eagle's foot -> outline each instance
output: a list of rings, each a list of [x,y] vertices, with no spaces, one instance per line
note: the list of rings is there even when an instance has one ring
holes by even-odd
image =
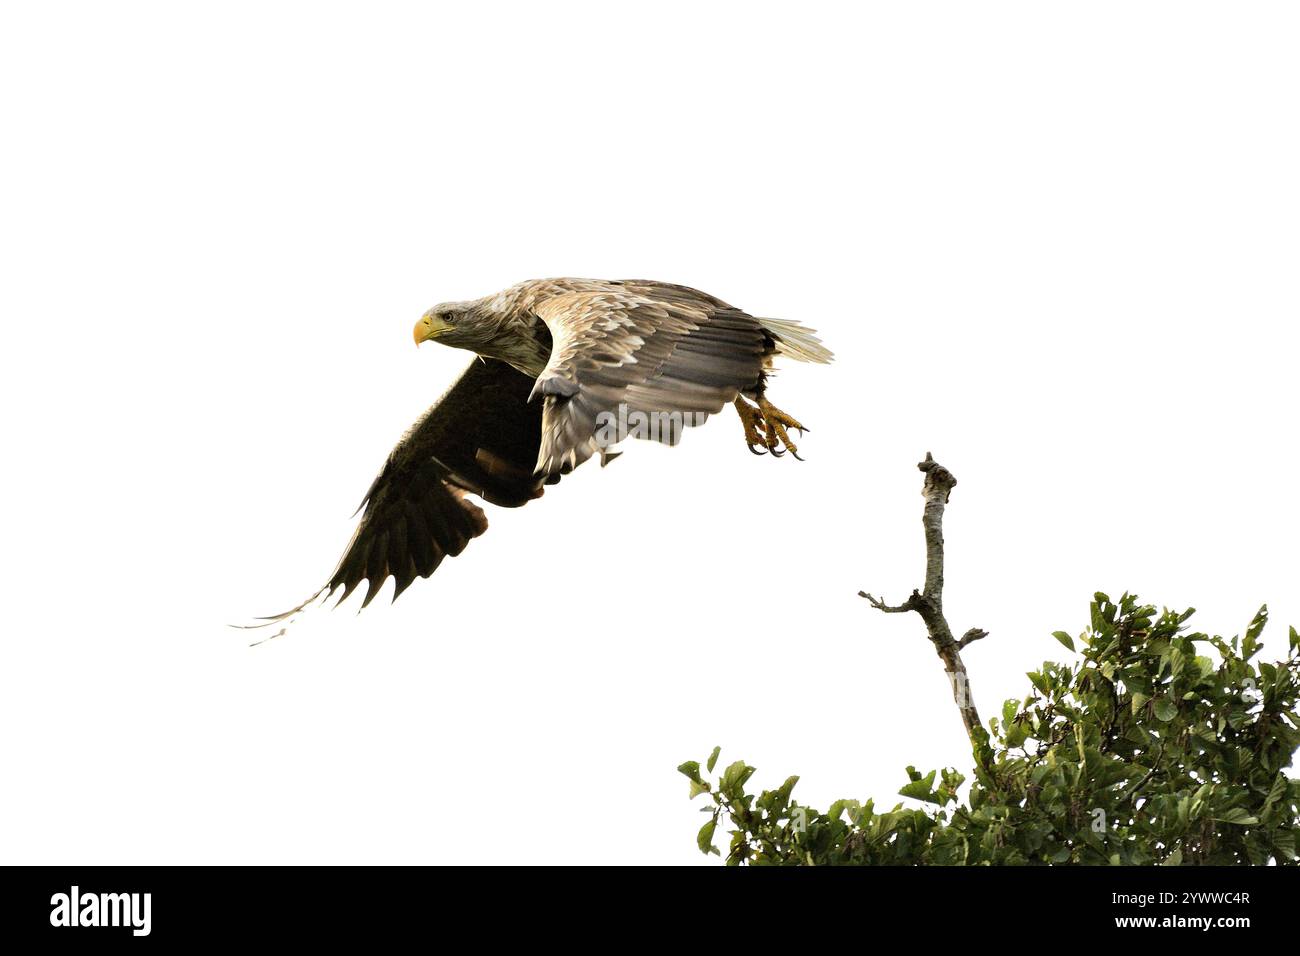
[[[787,429],[797,429],[801,434],[807,430],[801,423],[763,398],[757,399],[757,408],[739,397],[734,402],[744,426],[746,444],[751,452],[759,455],[769,452],[775,457],[782,457],[788,450],[796,459],[803,460],[798,454],[797,446],[788,434]]]
[[[796,459],[803,460],[798,454],[797,446],[787,433],[787,428],[799,430],[801,437],[807,429],[798,421],[788,414],[773,405],[762,396],[757,402],[759,412],[762,418],[766,439],[766,447],[774,456],[779,457],[787,451]]]

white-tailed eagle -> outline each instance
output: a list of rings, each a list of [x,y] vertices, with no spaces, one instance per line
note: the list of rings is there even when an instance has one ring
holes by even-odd
[[[486,515],[466,497],[467,493],[504,508],[521,506],[595,454],[604,462],[618,454],[609,450],[626,437],[645,437],[674,445],[682,431],[733,403],[743,421],[746,445],[756,454],[799,455],[787,429],[804,431],[802,424],[767,401],[767,372],[778,353],[808,362],[829,363],[833,355],[810,330],[792,321],[756,317],[692,288],[646,280],[608,281],[562,278],[528,281],[479,300],[443,303],[427,311],[414,326],[415,344],[430,340],[476,353],[477,357],[450,389],[403,436],[364,496],[361,521],[328,583],[298,607],[263,621],[282,620],[342,587],[341,604],[364,579],[369,583],[361,607],[368,605],[390,575],[395,579],[394,600],[418,577],[429,577],[447,555],[456,555],[487,528]]]

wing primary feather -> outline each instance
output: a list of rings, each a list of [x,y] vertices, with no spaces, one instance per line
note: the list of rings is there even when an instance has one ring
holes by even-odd
[[[539,403],[530,405],[527,400],[534,380],[499,360],[475,357],[453,386],[404,434],[371,483],[358,509],[361,517],[357,528],[327,583],[299,606],[247,627],[260,627],[287,620],[320,598],[338,596],[335,606],[347,600],[365,578],[367,586],[361,607],[369,605],[389,576],[395,578],[394,600],[418,578],[431,576],[446,556],[458,554],[487,529],[486,514],[465,496],[468,491],[501,506],[516,507],[540,496],[550,477],[533,475],[541,440],[542,410]]]

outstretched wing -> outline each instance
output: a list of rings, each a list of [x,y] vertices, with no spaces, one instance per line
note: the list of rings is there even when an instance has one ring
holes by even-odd
[[[601,290],[563,293],[540,302],[535,309],[554,339],[551,356],[533,391],[544,397],[537,473],[547,475],[565,474],[607,445],[610,434],[622,439],[624,421],[633,426],[630,437],[650,437],[669,444],[675,443],[682,426],[699,424],[761,380],[765,355],[773,349],[773,339],[756,318],[698,290],[647,281],[608,282]],[[634,430],[649,419],[650,429]]]
[[[467,491],[500,506],[517,507],[542,494],[543,479],[532,474],[540,443],[541,408],[528,401],[532,380],[503,362],[476,358],[448,392],[411,427],[389,456],[362,501],[362,519],[331,578],[318,592],[294,609],[265,619],[270,622],[289,618],[324,593],[328,597],[342,587],[341,604],[364,578],[369,582],[362,606],[368,605],[391,575],[395,580],[394,600],[418,577],[429,577],[447,555],[458,555],[471,539],[485,532],[488,523],[483,511],[465,497]]]

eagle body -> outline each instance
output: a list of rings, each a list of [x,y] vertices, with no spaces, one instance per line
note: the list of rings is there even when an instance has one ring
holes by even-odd
[[[284,620],[323,595],[342,589],[341,604],[364,578],[368,584],[362,607],[370,603],[389,576],[395,578],[394,600],[418,577],[429,577],[446,556],[458,554],[488,527],[485,514],[467,495],[504,507],[520,507],[595,454],[604,462],[618,454],[609,449],[625,437],[648,437],[675,445],[682,426],[695,426],[733,402],[741,414],[750,450],[796,451],[784,427],[803,427],[765,400],[766,378],[774,357],[783,354],[802,361],[828,363],[833,356],[810,330],[793,321],[755,317],[697,289],[655,281],[558,278],[526,281],[480,299],[442,303],[426,311],[413,330],[417,345],[430,339],[477,355],[455,384],[403,436],[372,483],[362,503],[362,518],[336,569],[324,586],[299,606],[265,620]],[[614,422],[667,419],[675,426],[646,434],[610,432]]]

